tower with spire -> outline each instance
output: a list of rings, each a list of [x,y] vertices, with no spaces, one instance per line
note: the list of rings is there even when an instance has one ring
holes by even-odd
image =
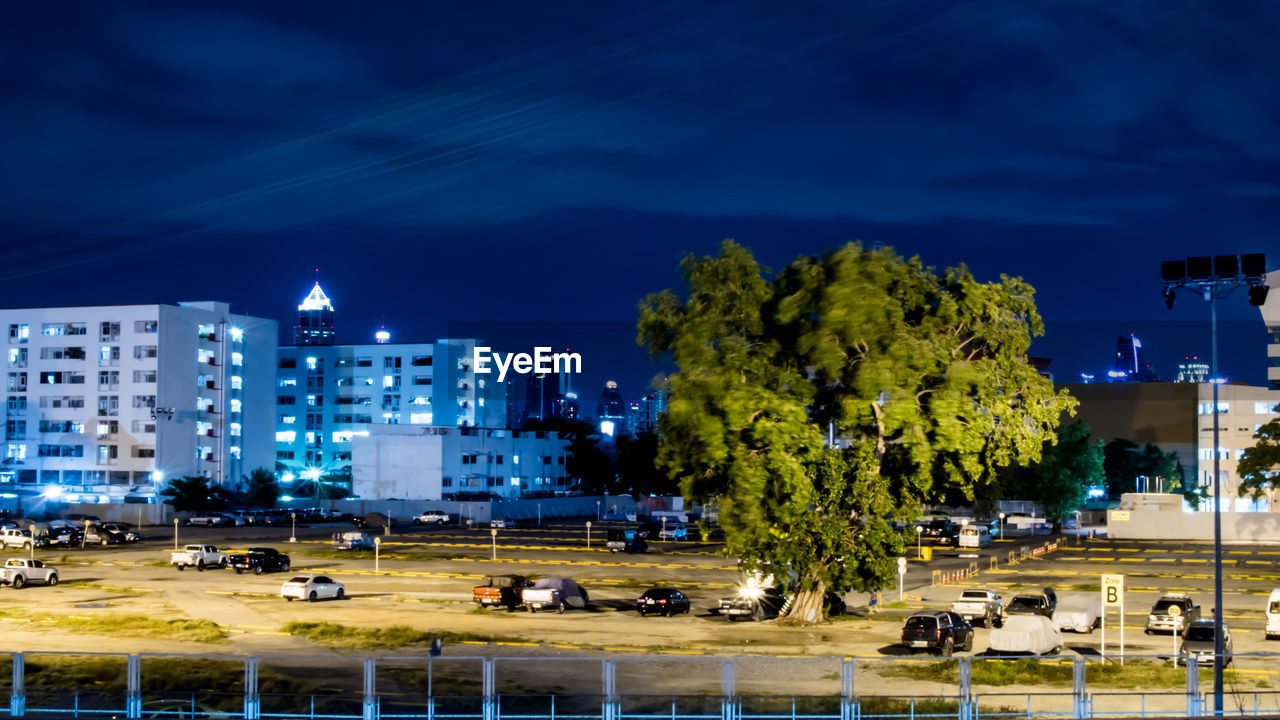
[[[329,299],[317,280],[314,286],[298,308],[298,321],[294,328],[294,344],[300,346],[334,345],[334,310]]]

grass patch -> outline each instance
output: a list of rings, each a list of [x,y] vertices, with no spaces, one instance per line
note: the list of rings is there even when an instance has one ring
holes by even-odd
[[[319,548],[304,547],[300,548],[291,548],[290,556],[303,556],[311,558],[348,560],[358,560],[365,559],[373,561],[373,549],[366,551],[340,550],[332,548]]]
[[[20,620],[77,632],[104,635],[119,635],[144,638],[159,638],[184,642],[213,643],[225,642],[225,637],[221,629],[213,622],[201,619],[160,619],[144,616],[109,613],[92,615],[63,615],[16,610],[2,610],[0,618]]]
[[[154,567],[169,568],[173,566],[169,561],[165,560],[150,560],[139,564],[141,565],[150,567]]]
[[[1033,657],[1005,660],[976,657],[971,660],[971,684],[992,687],[1016,685],[1031,685],[1069,687],[1073,685],[1073,664],[1054,661],[1042,661]],[[1127,689],[1186,685],[1186,669],[1150,661],[1135,660],[1121,666],[1117,664],[1091,662],[1086,665],[1086,681],[1088,685]],[[958,683],[958,663],[954,660],[928,663],[879,666],[876,671],[883,676],[951,683]]]
[[[1086,583],[1084,584],[1076,584],[1071,586],[1071,590],[1082,592],[1101,592],[1101,586],[1098,584],[1090,584]]]
[[[111,586],[93,582],[77,581],[61,583],[60,587],[74,589],[94,590],[122,595],[137,596],[153,592],[158,590],[147,588]]]
[[[356,627],[326,622],[289,622],[281,629],[288,634],[304,637],[324,646],[366,649],[387,649],[430,644],[434,640],[438,638],[445,642],[475,641],[480,642],[528,642],[521,637],[439,630],[420,630],[403,625],[370,628]]]

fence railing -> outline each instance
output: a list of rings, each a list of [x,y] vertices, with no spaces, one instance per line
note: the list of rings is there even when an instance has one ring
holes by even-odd
[[[1213,715],[1212,664],[1173,656],[969,657],[715,657],[664,655],[605,657],[407,657],[261,656],[19,652],[0,655],[0,692],[8,679],[10,718],[52,715],[93,718],[222,718],[312,720],[528,720],[547,718],[569,720],[860,720],[864,718],[994,718],[1191,717]],[[1224,696],[1224,715],[1280,714],[1279,654],[1232,656]]]

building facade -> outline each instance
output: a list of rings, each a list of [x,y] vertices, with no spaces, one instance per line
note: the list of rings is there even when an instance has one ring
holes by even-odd
[[[1081,402],[1076,417],[1088,423],[1093,436],[1108,442],[1115,439],[1127,439],[1139,444],[1153,444],[1168,452],[1177,452],[1187,485],[1212,489],[1214,463],[1212,383],[1107,383],[1061,385]],[[1266,501],[1259,503],[1237,496],[1239,478],[1236,467],[1245,450],[1256,444],[1253,436],[1258,428],[1280,415],[1280,391],[1240,384],[1221,384],[1218,389],[1219,441],[1217,447],[1220,483],[1224,498],[1232,498],[1231,508],[1238,510],[1260,510],[1280,507]]]
[[[475,339],[441,341],[410,344],[384,342],[359,345],[291,346],[279,348],[275,410],[276,467],[295,476],[312,469],[327,474],[348,474],[352,465],[352,440],[379,425],[502,427],[506,425],[507,401],[505,384],[472,372]]]
[[[335,340],[334,318],[335,312],[329,299],[317,281],[310,292],[298,307],[298,321],[294,328],[294,344],[301,346],[317,346],[332,345]]]
[[[1269,342],[1267,350],[1267,377],[1270,387],[1275,390],[1280,390],[1280,271],[1270,272],[1266,277],[1266,284],[1270,290],[1267,294],[1266,300],[1259,308],[1268,334]]]
[[[554,432],[458,427],[391,425],[372,425],[366,433],[353,437],[352,490],[360,499],[439,500],[460,493],[493,493],[506,498],[516,498],[533,493],[565,492],[573,483],[566,469],[567,441]]]
[[[258,467],[271,468],[275,457],[272,439],[277,325],[273,320],[233,314],[226,302],[187,302],[176,305],[134,305],[0,310],[0,327],[7,328],[6,379],[3,389],[5,420],[0,485],[21,496],[34,495],[65,502],[154,502],[169,479],[182,476],[204,476],[229,489],[238,486],[243,475]]]

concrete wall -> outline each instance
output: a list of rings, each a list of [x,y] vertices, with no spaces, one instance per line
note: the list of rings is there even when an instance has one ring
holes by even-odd
[[[622,514],[645,514],[630,496],[581,496],[492,502],[474,501],[411,501],[349,500],[323,501],[323,507],[357,515],[375,512],[388,514],[399,523],[408,523],[412,518],[427,510],[439,510],[456,514],[465,521],[469,518],[476,522],[485,523],[494,518],[536,521],[540,514],[543,519],[566,518],[595,518],[598,511],[602,516],[612,512]],[[279,507],[314,507],[314,500],[298,499],[288,503],[280,503]]]
[[[1109,537],[1120,539],[1143,539],[1185,541],[1213,541],[1213,514],[1209,512],[1188,512],[1150,507],[1141,507],[1130,510],[1110,510],[1107,514],[1107,532]],[[1280,515],[1273,513],[1238,513],[1224,512],[1221,516],[1222,540],[1227,541],[1250,542],[1280,542]]]

